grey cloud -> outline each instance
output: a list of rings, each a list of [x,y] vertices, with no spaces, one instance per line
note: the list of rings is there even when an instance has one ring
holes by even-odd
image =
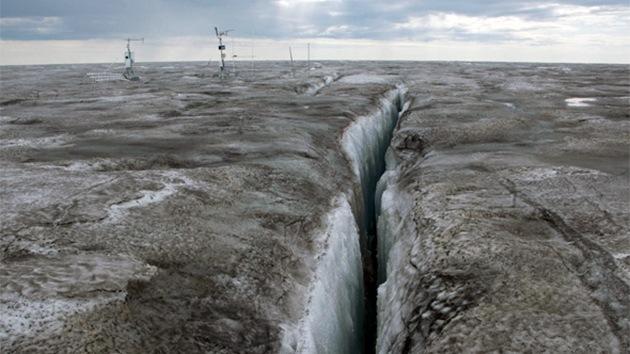
[[[174,0],[116,0],[104,1],[82,0],[2,0],[0,28],[0,39],[62,39],[123,38],[127,36],[161,37],[168,36],[210,35],[210,27],[215,26],[235,28],[239,36],[280,38],[330,36],[340,38],[356,38],[381,39],[396,36],[428,40],[449,34],[455,39],[470,39],[476,35],[456,30],[435,34],[393,29],[395,25],[412,17],[418,17],[437,12],[454,13],[471,16],[516,16],[528,19],[553,21],[556,15],[549,9],[533,7],[541,1],[457,0],[448,1],[430,0],[426,1],[408,0],[389,1],[377,0],[352,0],[326,1],[309,4],[309,12],[300,14],[284,11],[272,0],[234,0],[230,1]],[[554,3],[577,5],[627,5],[626,0],[559,0]],[[510,33],[483,33],[476,36],[476,40],[495,41],[510,39]],[[44,32],[35,20],[44,18],[58,18],[61,24]],[[32,23],[24,20],[21,26],[8,26],[9,22],[27,18],[35,19]]]

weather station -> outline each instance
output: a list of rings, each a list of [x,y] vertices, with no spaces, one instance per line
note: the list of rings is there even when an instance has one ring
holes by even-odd
[[[144,38],[135,39],[133,38],[127,38],[127,43],[126,50],[124,54],[125,60],[123,76],[126,79],[132,81],[138,81],[140,78],[135,72],[133,68],[135,61],[135,56],[134,52],[130,49],[130,43],[133,41],[140,41],[144,44]]]
[[[234,31],[232,30],[227,30],[221,31],[216,27],[214,27],[215,33],[219,41],[218,49],[220,53],[220,62],[221,60],[220,69],[220,77],[223,78],[226,71],[225,61],[226,55],[226,46],[224,42],[224,36],[225,38],[228,34],[228,33]]]

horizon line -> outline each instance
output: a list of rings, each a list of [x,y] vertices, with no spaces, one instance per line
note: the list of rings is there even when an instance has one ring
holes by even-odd
[[[389,59],[385,60],[381,59],[311,59],[310,62],[404,62],[433,63],[486,63],[491,64],[495,63],[514,64],[553,64],[560,65],[564,64],[569,65],[611,65],[618,66],[625,65],[630,66],[630,61],[625,63],[619,62],[587,62],[547,61],[529,61],[525,60],[521,61],[505,60],[476,60],[454,59]],[[124,64],[122,61],[118,62],[96,62],[85,61],[83,62],[65,62],[38,64],[0,64],[0,67],[33,66],[80,65],[102,65],[119,63]],[[203,63],[220,62],[215,58],[214,60],[166,60],[144,61],[135,61],[136,65],[146,64],[169,63]],[[237,60],[237,62],[290,62],[290,59],[245,59],[243,60]],[[309,62],[305,59],[294,59],[293,62]]]

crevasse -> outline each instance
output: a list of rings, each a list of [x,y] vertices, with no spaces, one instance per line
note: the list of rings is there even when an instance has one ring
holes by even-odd
[[[405,255],[413,246],[415,232],[415,225],[410,217],[414,203],[411,196],[398,188],[399,170],[394,153],[391,148],[387,150],[386,161],[386,171],[377,184],[376,193],[378,248],[378,278],[377,307],[377,324],[375,352],[379,354],[388,352],[392,338],[396,338],[397,334],[402,333],[405,326],[404,322],[400,315],[403,305],[398,294],[401,290],[408,268],[404,263],[409,261]]]
[[[375,222],[374,218],[375,212],[375,189],[378,181],[385,169],[385,154],[390,143],[393,132],[403,107],[404,97],[407,89],[400,84],[396,89],[390,91],[382,98],[379,111],[374,114],[360,118],[356,121],[345,131],[342,141],[343,148],[351,162],[353,171],[361,187],[362,195],[363,211],[359,223],[363,233],[373,233]]]
[[[319,257],[314,279],[311,284],[306,310],[298,325],[285,327],[282,352],[317,353],[358,353],[368,349],[373,350],[374,334],[376,321],[376,283],[364,282],[364,269],[374,267],[370,260],[374,258],[374,250],[369,247],[374,244],[375,224],[375,189],[380,176],[385,168],[385,154],[401,111],[406,91],[405,86],[399,85],[384,96],[377,112],[357,118],[344,132],[341,142],[343,149],[349,160],[359,188],[355,189],[360,195],[351,190],[336,197],[334,207],[325,218],[325,229],[321,244],[326,246]]]

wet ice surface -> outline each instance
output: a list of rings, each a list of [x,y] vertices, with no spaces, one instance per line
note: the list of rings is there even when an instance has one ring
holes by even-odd
[[[354,209],[361,190],[346,152],[376,149],[342,144],[344,132],[376,132],[381,129],[351,124],[379,112],[384,97],[402,81],[412,102],[395,135],[393,149],[400,166],[393,166],[381,188],[387,222],[380,248],[398,261],[379,268],[395,272],[380,291],[382,345],[394,337],[404,341],[387,347],[395,352],[407,343],[412,351],[449,349],[449,337],[483,351],[499,346],[517,348],[520,340],[531,342],[533,352],[557,342],[556,350],[582,348],[609,351],[627,344],[617,337],[628,321],[625,303],[612,290],[616,276],[627,283],[630,266],[627,219],[629,128],[627,67],[613,66],[441,63],[327,63],[315,70],[292,73],[284,63],[257,64],[257,73],[220,81],[204,63],[147,64],[141,71],[143,82],[89,82],[84,74],[106,70],[106,66],[91,65],[1,68],[0,127],[0,262],[0,334],[0,346],[11,351],[57,351],[136,352],[146,351],[269,352],[299,348],[314,351],[332,343],[334,338],[314,338],[314,334],[337,332],[338,324],[351,322],[352,315],[320,308],[330,294],[338,311],[349,311],[356,288],[357,252],[348,204],[337,198],[344,194]],[[577,110],[567,104],[576,97],[598,98]],[[549,337],[522,334],[542,329]],[[332,249],[348,249],[346,260]],[[569,294],[566,307],[559,306],[563,294]],[[502,333],[516,333],[513,344]],[[576,324],[574,307],[584,317]],[[566,233],[565,225],[579,234]]]

